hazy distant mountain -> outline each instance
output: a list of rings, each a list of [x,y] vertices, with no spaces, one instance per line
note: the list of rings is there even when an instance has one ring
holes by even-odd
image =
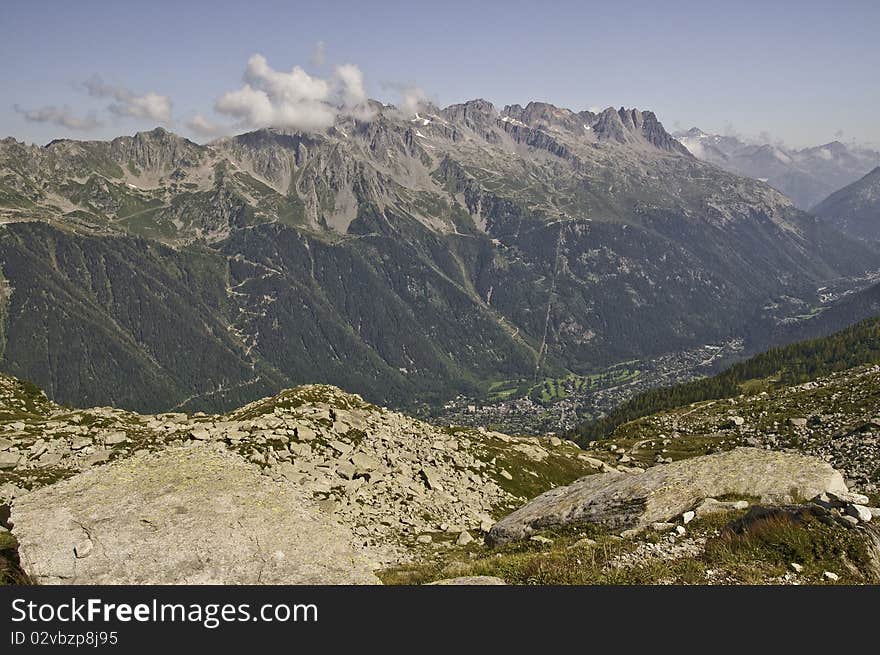
[[[676,138],[695,156],[732,172],[765,181],[791,198],[799,208],[807,210],[834,191],[855,181],[880,164],[880,152],[864,148],[849,147],[837,141],[819,146],[795,150],[778,145],[745,143],[736,137],[708,134],[695,127],[685,132],[675,133]]]
[[[880,165],[862,178],[851,184],[835,192],[816,206],[813,211],[816,215],[828,220],[844,232],[864,239],[880,240]]]
[[[880,264],[876,251],[795,207],[783,195],[763,184],[701,162],[667,133],[652,112],[618,109],[579,113],[540,102],[498,109],[484,100],[429,108],[414,116],[375,102],[371,120],[342,117],[324,132],[298,133],[264,129],[201,146],[161,129],[102,142],[56,141],[42,147],[0,140],[0,365],[5,372],[37,382],[56,400],[77,404],[115,404],[142,410],[228,407],[301,382],[330,382],[386,403],[438,402],[457,393],[480,394],[496,381],[591,372],[604,365],[737,336],[779,298],[814,298],[816,287],[826,279],[858,274]]]

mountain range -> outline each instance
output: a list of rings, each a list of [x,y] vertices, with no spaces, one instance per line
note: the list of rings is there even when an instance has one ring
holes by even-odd
[[[799,208],[809,210],[832,193],[854,182],[880,164],[880,152],[868,148],[848,146],[838,141],[801,149],[788,148],[780,144],[762,143],[748,143],[735,136],[710,134],[695,127],[675,134],[676,138],[696,157],[732,172],[765,181],[792,199]]]
[[[695,157],[650,112],[624,108],[577,112],[540,102],[497,108],[485,100],[442,107],[426,106],[415,116],[373,101],[369,120],[341,115],[331,129],[308,133],[264,129],[200,145],[160,128],[107,142],[59,140],[39,147],[8,138],[0,142],[0,342],[2,371],[38,383],[56,401],[78,405],[114,405],[141,411],[227,409],[300,383],[332,383],[390,405],[436,404],[458,393],[478,395],[504,379],[588,373],[611,364],[741,335],[791,302],[813,304],[826,281],[862,275],[880,264],[879,251],[800,209],[769,185],[722,170]]]

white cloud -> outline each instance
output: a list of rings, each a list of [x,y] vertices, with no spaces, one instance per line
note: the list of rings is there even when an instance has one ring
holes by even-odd
[[[412,86],[402,89],[399,109],[408,117],[412,117],[422,109],[427,103],[427,96],[421,88]]]
[[[351,63],[336,67],[333,76],[327,79],[310,75],[299,66],[295,66],[288,72],[274,70],[262,55],[254,54],[248,61],[244,76],[244,85],[237,90],[226,92],[215,101],[215,110],[219,113],[236,119],[240,126],[255,128],[272,126],[307,131],[314,131],[332,126],[339,114],[351,115],[362,120],[370,118],[361,70]]]
[[[231,131],[229,127],[211,121],[201,114],[196,114],[190,120],[186,122],[186,127],[194,133],[202,137],[209,138],[214,138],[226,135]]]
[[[75,130],[87,131],[102,126],[101,122],[93,112],[81,118],[74,114],[69,107],[46,106],[35,109],[25,109],[16,104],[13,108],[29,122],[44,123],[49,123]]]
[[[341,85],[341,93],[343,106],[348,107],[355,107],[365,102],[367,98],[363,83],[363,77],[362,73],[358,67],[352,64],[344,64],[336,68],[336,75]]]
[[[170,98],[153,92],[138,95],[126,88],[119,86],[107,85],[98,75],[94,75],[83,84],[91,96],[101,98],[111,98],[115,101],[106,108],[112,113],[118,116],[147,119],[161,123],[172,123],[172,103]]]

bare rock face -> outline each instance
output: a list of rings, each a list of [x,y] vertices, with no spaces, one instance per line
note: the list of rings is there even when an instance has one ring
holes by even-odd
[[[738,448],[731,451],[655,466],[642,473],[632,475],[610,472],[581,478],[570,485],[547,491],[494,525],[488,535],[490,543],[499,544],[528,537],[534,531],[546,527],[577,523],[598,524],[615,531],[643,528],[653,523],[667,521],[690,510],[705,498],[729,495],[757,496],[765,503],[788,503],[827,492],[846,492],[847,488],[840,473],[820,459],[801,455],[750,448]]]
[[[319,511],[301,489],[285,481],[274,481],[237,456],[211,443],[197,443],[187,446],[169,448],[157,454],[141,454],[81,473],[74,477],[15,499],[10,518],[24,571],[40,584],[379,584],[367,561],[351,549],[352,533]]]

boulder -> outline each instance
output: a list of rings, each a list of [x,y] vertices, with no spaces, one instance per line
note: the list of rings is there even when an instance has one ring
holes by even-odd
[[[74,477],[14,499],[10,518],[24,571],[39,584],[379,584],[368,562],[351,548],[352,534],[317,507],[301,488],[284,480],[272,480],[240,457],[209,442],[195,441],[157,453],[144,453],[81,473]]]
[[[705,498],[729,495],[757,496],[768,503],[789,503],[801,498],[810,498],[823,492],[848,493],[842,475],[821,459],[802,455],[751,448],[738,448],[731,451],[698,457],[653,467],[642,473],[627,475],[611,472],[581,478],[569,485],[547,491],[494,525],[488,535],[488,543],[499,544],[526,538],[537,529],[566,524],[596,524],[616,533],[629,529],[644,528],[656,522],[665,522],[693,508]]]

